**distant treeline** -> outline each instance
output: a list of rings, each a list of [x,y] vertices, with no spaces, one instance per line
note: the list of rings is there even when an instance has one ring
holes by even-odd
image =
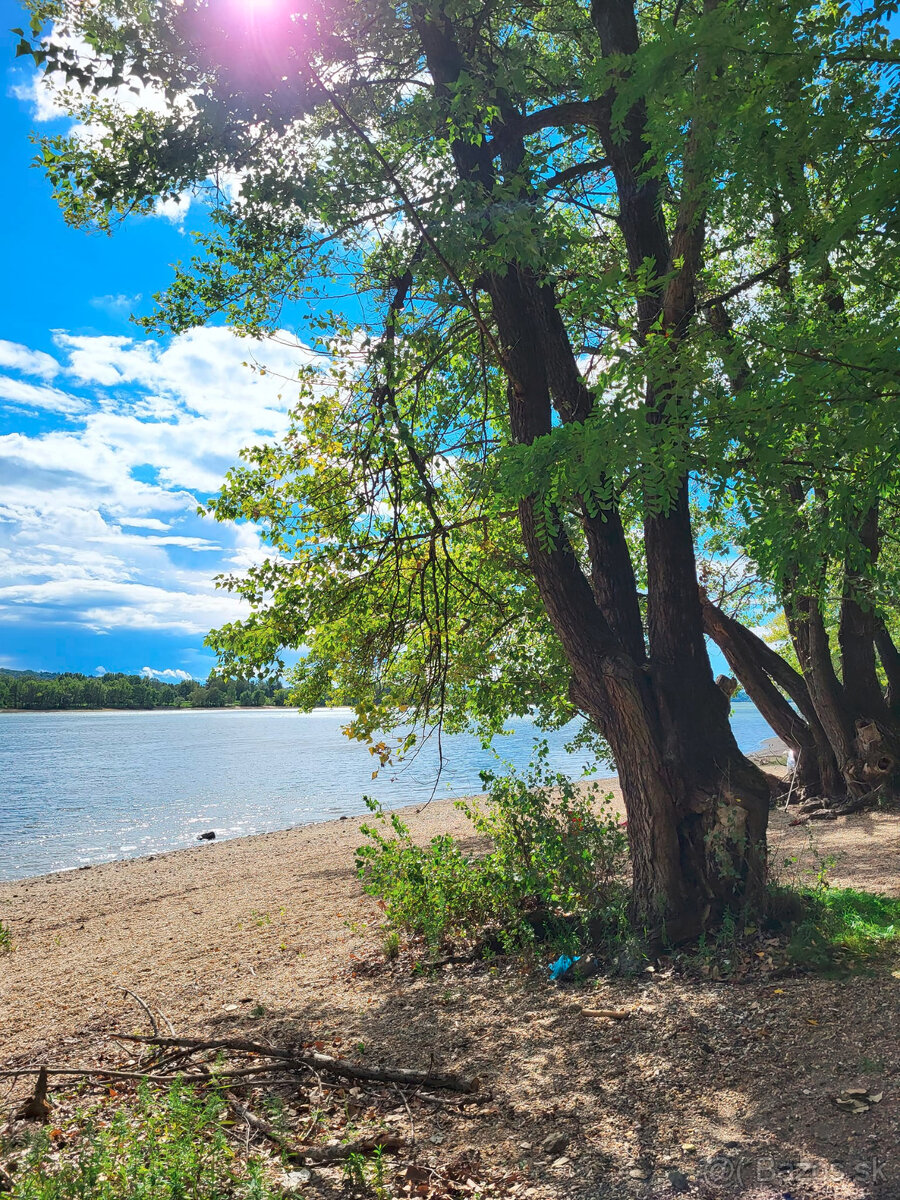
[[[78,673],[23,672],[0,669],[0,709],[58,710],[102,708],[129,709],[284,706],[289,700],[289,691],[278,681],[209,679],[205,684],[191,679],[174,684],[139,675],[109,672],[100,676],[88,676]]]

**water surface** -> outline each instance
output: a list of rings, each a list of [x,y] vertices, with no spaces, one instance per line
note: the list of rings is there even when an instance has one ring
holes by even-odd
[[[364,746],[348,741],[341,732],[350,710],[322,710],[303,715],[287,709],[0,713],[0,881],[117,859],[162,852],[194,844],[198,832],[213,829],[219,837],[233,837],[364,812],[363,795],[372,795],[391,807],[481,790],[480,771],[498,766],[496,758],[468,734],[443,738],[444,767],[435,791],[437,749],[433,742],[403,769],[387,768],[371,779],[375,761]],[[755,751],[772,732],[752,704],[735,704],[732,725],[743,750]],[[523,769],[529,762],[536,730],[529,721],[519,721],[514,735],[497,740],[502,758]],[[550,734],[551,766],[575,775],[583,773],[585,755],[565,752],[569,733]],[[609,775],[612,769],[606,764],[596,774]]]

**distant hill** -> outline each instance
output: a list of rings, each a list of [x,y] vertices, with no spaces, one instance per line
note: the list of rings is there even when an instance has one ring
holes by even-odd
[[[205,708],[283,706],[290,694],[280,681],[263,681],[252,679],[195,681],[191,680],[169,683],[142,675],[111,672],[98,676],[88,676],[81,673],[15,670],[0,667],[0,709],[25,710]]]
[[[5,668],[0,668],[0,676],[22,677],[46,679],[55,679],[59,677],[59,673],[42,671],[22,670],[17,670]]]

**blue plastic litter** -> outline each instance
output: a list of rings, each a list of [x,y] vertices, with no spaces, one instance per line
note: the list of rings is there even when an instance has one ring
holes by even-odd
[[[557,981],[579,960],[581,956],[577,956],[573,958],[562,954],[558,959],[549,966],[550,976],[551,980]]]

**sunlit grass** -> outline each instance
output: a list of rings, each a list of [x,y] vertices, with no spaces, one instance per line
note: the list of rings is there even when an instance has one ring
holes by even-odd
[[[818,887],[801,893],[804,916],[796,926],[788,948],[789,957],[799,965],[825,970],[857,970],[871,968],[894,952],[900,951],[900,899],[849,888]]]
[[[57,1126],[46,1127],[36,1135],[15,1172],[9,1200],[273,1200],[276,1194],[264,1179],[258,1163],[243,1164],[230,1143],[223,1126],[229,1112],[222,1098],[196,1094],[192,1089],[177,1084],[162,1092],[143,1084],[133,1099],[120,1101],[112,1112],[109,1102],[78,1110]]]

